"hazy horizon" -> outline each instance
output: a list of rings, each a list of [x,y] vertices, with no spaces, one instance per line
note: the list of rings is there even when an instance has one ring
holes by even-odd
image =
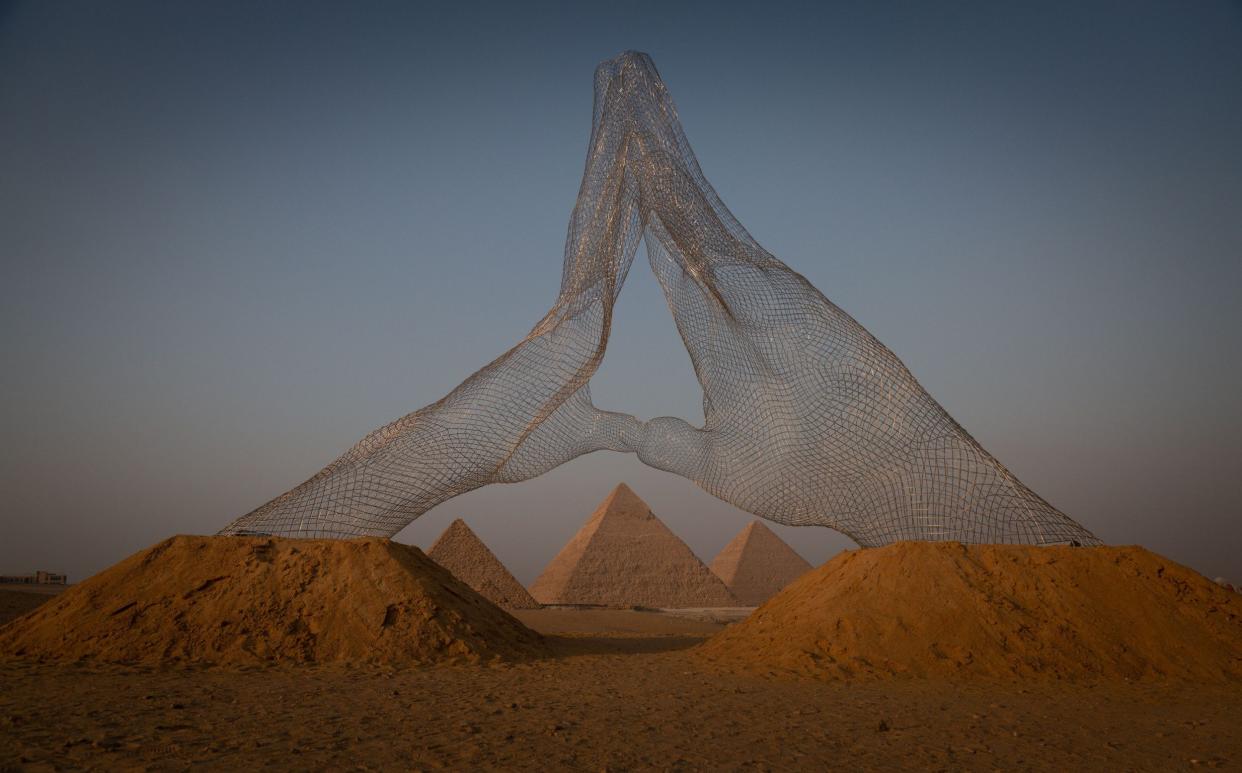
[[[0,2],[0,318],[3,328],[0,572],[66,571],[75,582],[172,533],[209,533],[307,478],[373,428],[434,401],[521,338],[556,298],[565,230],[586,155],[594,64],[629,48],[653,55],[708,179],[750,233],[894,350],[933,397],[1024,483],[1110,544],[1140,544],[1208,575],[1242,581],[1242,27],[1238,3],[861,4],[532,4],[126,3]],[[752,518],[683,480],[643,466],[634,457],[597,452],[524,484],[486,487],[438,506],[395,537],[425,547],[461,516],[525,584],[530,582],[617,483],[625,480],[706,563]],[[600,408],[701,421],[701,394],[661,294],[640,251],[619,301],[607,356],[591,387]],[[854,543],[827,528],[768,525],[815,565]]]

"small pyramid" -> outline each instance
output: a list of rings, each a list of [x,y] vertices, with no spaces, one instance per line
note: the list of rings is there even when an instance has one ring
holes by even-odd
[[[455,519],[426,553],[430,558],[487,599],[500,606],[512,609],[536,608],[540,606],[492,552],[465,523],[462,519]]]
[[[664,525],[629,487],[622,482],[604,500],[581,529],[561,550],[531,586],[531,595],[543,604],[590,604],[614,606],[646,606],[660,608],[717,607],[737,606],[738,602],[723,584],[677,536]]]
[[[759,606],[795,579],[813,567],[760,521],[752,521],[712,560],[711,569],[725,584],[741,603],[747,606]]]

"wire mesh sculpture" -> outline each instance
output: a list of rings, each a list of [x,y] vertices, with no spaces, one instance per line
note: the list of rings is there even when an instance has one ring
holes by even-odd
[[[733,217],[701,172],[665,86],[648,55],[628,51],[597,66],[592,127],[585,171],[568,230],[560,291],[556,303],[523,340],[436,402],[374,431],[314,477],[230,524],[221,534],[255,533],[311,537],[391,536],[435,505],[486,484],[526,481],[580,455],[599,450],[635,452],[644,463],[688,478],[713,495],[760,517],[786,524],[828,526],[867,547],[903,539],[1039,544],[1099,542],[1092,534],[1037,496],[991,456],[930,397],[893,353],[804,279],[762,248]],[[672,416],[646,420],[594,408],[588,382],[604,358],[614,306],[641,239],[702,386],[705,423],[700,429]]]

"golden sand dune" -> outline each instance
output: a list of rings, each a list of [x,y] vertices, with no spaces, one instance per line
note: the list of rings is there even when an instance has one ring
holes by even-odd
[[[455,578],[415,548],[379,539],[343,541],[176,536],[142,551],[63,593],[31,614],[0,628],[0,654],[26,659],[131,662],[187,661],[238,664],[270,662],[413,664],[524,659],[546,653],[543,639]]]
[[[698,650],[705,659],[727,666],[792,672],[820,678],[961,677],[976,678],[1041,677],[1059,679],[1120,678],[1138,680],[1169,678],[1212,683],[1242,679],[1242,598],[1193,571],[1139,547],[1036,547],[913,542],[844,553],[799,579],[742,622],[720,633]]]

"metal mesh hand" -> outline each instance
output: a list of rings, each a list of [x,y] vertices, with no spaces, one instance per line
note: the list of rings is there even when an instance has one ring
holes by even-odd
[[[554,307],[520,343],[437,402],[373,432],[315,477],[231,524],[222,533],[254,532],[298,536],[390,536],[436,504],[488,483],[527,480],[579,455],[602,449],[636,452],[646,464],[690,478],[712,494],[771,521],[833,527],[867,547],[904,539],[952,539],[970,542],[1096,543],[1094,536],[1029,490],[976,442],[926,393],[895,355],[805,280],[763,249],[736,221],[704,177],[680,127],[675,108],[649,56],[628,51],[596,69],[594,115],[586,169],[569,226],[560,294]],[[705,423],[701,429],[669,416],[642,422],[631,416],[598,410],[591,403],[588,382],[604,357],[614,304],[641,238],[703,388]]]

